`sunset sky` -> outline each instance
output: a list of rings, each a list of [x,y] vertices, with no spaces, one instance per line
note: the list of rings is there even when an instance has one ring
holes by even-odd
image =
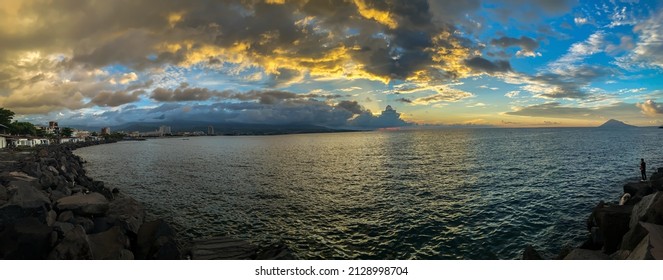
[[[0,106],[18,113],[15,119],[41,124],[58,119],[62,124],[101,126],[136,121],[198,120],[257,123],[308,123],[332,127],[391,126],[377,116],[388,104],[395,108],[406,122],[421,124],[472,124],[521,127],[538,126],[596,126],[612,118],[642,126],[663,124],[663,6],[660,1],[617,0],[607,1],[531,0],[466,1],[454,0],[379,1],[375,0],[282,0],[170,1],[166,0],[58,1],[0,1]]]

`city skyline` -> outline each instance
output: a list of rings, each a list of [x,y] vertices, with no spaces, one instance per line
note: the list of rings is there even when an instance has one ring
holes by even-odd
[[[303,123],[333,127],[371,128],[414,125],[483,125],[513,127],[571,126],[597,126],[611,118],[642,127],[663,125],[663,81],[659,78],[663,67],[663,7],[656,1],[535,1],[513,0],[485,1],[305,1],[168,1],[58,2],[36,1],[5,1],[0,6],[0,107],[15,111],[17,120],[42,124],[55,119],[67,125],[112,126],[130,122],[160,122],[181,120],[276,124]],[[401,114],[380,115],[389,105]]]

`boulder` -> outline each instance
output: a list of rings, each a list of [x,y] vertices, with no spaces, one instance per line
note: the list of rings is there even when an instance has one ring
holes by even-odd
[[[1,183],[0,185],[0,205],[4,204],[9,198],[8,193],[6,187],[4,187]]]
[[[642,240],[636,248],[630,254],[627,259],[632,260],[663,260],[663,226],[649,223],[642,223],[641,221],[640,225],[649,233]]]
[[[58,200],[64,197],[68,196],[70,196],[58,190],[54,190],[52,191],[51,192],[49,198],[52,203],[54,203]]]
[[[640,218],[640,221],[657,224],[663,224],[663,194],[659,193],[653,200],[652,204],[648,208],[646,214]]]
[[[62,222],[72,222],[73,224],[74,215],[72,211],[64,211],[60,213],[57,219],[57,221]]]
[[[651,194],[643,197],[642,200],[637,203],[634,207],[631,216],[629,224],[629,228],[634,228],[638,225],[639,221],[646,218],[647,214],[654,203],[658,200],[662,193],[658,192],[657,193]]]
[[[625,260],[627,259],[631,252],[632,251],[626,250],[619,250],[614,253],[610,255],[610,259],[613,260]]]
[[[623,236],[622,241],[620,248],[622,250],[626,250],[631,251],[635,249],[639,244],[643,238],[647,236],[647,232],[639,223],[634,226]]]
[[[23,208],[36,208],[45,207],[45,205],[50,205],[50,201],[46,195],[41,191],[35,187],[35,186],[32,182],[22,181],[13,181],[8,184],[8,190],[10,190],[10,195],[9,204],[17,205]]]
[[[12,172],[5,172],[1,174],[0,173],[0,178],[4,179],[6,181],[13,181],[13,180],[29,182],[33,182],[37,180],[38,179],[34,177],[27,174],[23,172],[18,171],[14,171]]]
[[[50,248],[50,241],[52,228],[45,225],[36,218],[29,217],[17,220],[0,233],[0,257],[3,259],[44,259]]]
[[[107,216],[112,218],[119,222],[125,231],[130,232],[136,236],[145,218],[145,208],[141,203],[126,195],[118,195],[114,200],[110,202],[109,209]]]
[[[123,234],[122,230],[118,225],[104,232],[88,235],[92,251],[95,259],[104,260],[111,260],[126,259],[126,256],[123,256],[123,251],[127,249],[130,246],[128,238]]]
[[[55,211],[51,210],[47,213],[46,218],[46,225],[50,227],[51,226],[55,223],[57,218],[57,214]]]
[[[70,196],[59,199],[56,203],[56,207],[61,211],[70,210],[77,214],[84,215],[103,215],[108,211],[109,207],[109,203],[107,199],[102,195],[98,193],[91,193],[86,195],[78,195]]]
[[[165,260],[172,260],[181,259],[181,251],[175,239],[175,234],[172,228],[163,220],[159,219],[151,222],[147,222],[142,224],[138,233],[135,254],[136,259],[148,259],[152,260],[156,259]]]
[[[603,247],[604,254],[612,254],[618,249],[624,235],[629,229],[630,216],[633,206],[631,205],[627,205],[621,206],[617,205],[599,204],[593,211],[591,215],[599,229],[599,231],[604,240]]]
[[[648,182],[632,182],[624,185],[623,190],[624,188],[624,193],[628,193],[630,194],[632,198],[641,197],[643,197],[652,193],[653,191]]]
[[[574,249],[563,259],[566,260],[609,260],[610,256],[606,254],[599,250],[576,249]]]
[[[80,226],[75,226],[74,228],[66,232],[62,241],[52,250],[48,256],[49,259],[64,260],[88,260],[93,259],[92,251],[88,237],[85,233],[85,230]]]
[[[91,219],[83,217],[77,216],[75,218],[74,216],[73,223],[75,225],[79,225],[84,228],[85,232],[89,234],[89,233],[93,232],[95,226],[93,221]]]
[[[50,209],[50,201],[45,194],[33,187],[31,183],[23,181],[12,181],[7,188],[9,191],[9,201],[0,207],[0,231],[5,226],[14,223],[16,220],[27,217],[36,217],[41,223],[46,223],[47,214]]]
[[[53,230],[58,233],[62,237],[64,237],[64,234],[70,230],[74,229],[75,225],[71,223],[65,222],[55,222],[53,226]]]
[[[663,191],[663,168],[658,168],[657,172],[653,173],[650,177],[650,182],[651,186],[654,190]]]
[[[541,260],[543,259],[537,251],[531,245],[527,245],[525,249],[524,250],[522,258],[524,260]]]

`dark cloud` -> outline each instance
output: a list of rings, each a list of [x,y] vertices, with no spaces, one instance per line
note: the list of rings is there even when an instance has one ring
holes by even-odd
[[[492,62],[486,59],[477,56],[467,60],[465,60],[465,64],[469,67],[475,72],[493,74],[501,72],[508,72],[512,71],[511,66],[509,62],[504,60],[499,60]]]
[[[352,113],[353,114],[360,114],[364,112],[366,110],[356,101],[348,101],[344,100],[336,104],[336,108],[341,108],[346,110]]]
[[[406,98],[399,98],[394,101],[405,103],[410,103],[414,102],[410,99]]]
[[[226,97],[230,94],[228,91],[218,91],[212,90],[205,88],[197,88],[199,87],[190,88],[187,83],[182,83],[178,88],[172,89],[157,88],[153,90],[150,96],[153,100],[164,102],[194,101],[202,101],[209,100],[213,98]]]
[[[536,56],[535,50],[539,47],[539,43],[533,39],[525,36],[521,36],[520,38],[506,37],[501,37],[497,39],[491,39],[490,44],[502,47],[503,48],[507,48],[513,46],[517,46],[521,47],[522,51],[519,51],[518,54],[520,56]]]
[[[349,121],[349,125],[353,127],[366,128],[376,128],[399,127],[414,125],[405,121],[400,118],[400,114],[390,106],[388,106],[380,115],[376,116],[367,111],[362,113],[355,118]]]
[[[137,90],[132,92],[123,91],[119,91],[111,92],[107,91],[101,92],[97,94],[91,99],[90,104],[100,106],[111,107],[115,107],[129,103],[131,103],[139,100],[141,95],[142,95],[146,92],[142,90]]]

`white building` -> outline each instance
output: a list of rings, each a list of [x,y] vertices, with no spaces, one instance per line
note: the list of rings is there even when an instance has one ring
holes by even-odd
[[[160,126],[159,131],[159,132],[161,136],[166,135],[172,135],[171,128],[170,126],[167,126],[163,125],[165,126]]]
[[[1,136],[0,137],[0,149],[3,148],[5,148],[7,146],[7,142],[5,137]]]

